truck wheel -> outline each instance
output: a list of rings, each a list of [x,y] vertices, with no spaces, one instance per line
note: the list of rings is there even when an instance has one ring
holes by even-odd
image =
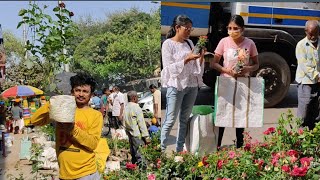
[[[258,70],[257,71],[253,73],[253,76],[259,77],[263,77],[265,81],[265,101],[264,106],[266,107],[270,107],[274,106],[283,100],[287,93],[289,89],[291,81],[291,76],[289,67],[284,58],[277,54],[272,52],[262,52],[264,53],[260,53],[258,57],[260,66]]]

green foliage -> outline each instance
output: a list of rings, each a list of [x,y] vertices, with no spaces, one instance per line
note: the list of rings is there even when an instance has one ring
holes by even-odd
[[[38,173],[43,162],[40,161],[40,157],[43,151],[43,147],[39,144],[32,144],[31,149],[30,147],[31,154],[31,158],[29,159],[33,162],[32,167],[32,173],[36,173],[36,177]]]
[[[101,79],[105,79],[110,82],[122,83],[141,78],[147,78],[153,76],[153,71],[160,66],[160,15],[158,11],[150,15],[145,13],[139,12],[135,9],[131,9],[130,11],[116,13],[111,15],[105,25],[99,24],[89,25],[87,26],[94,27],[98,26],[101,29],[105,29],[104,33],[99,30],[95,31],[101,33],[90,36],[86,35],[82,35],[84,38],[82,42],[77,46],[74,52],[74,67],[88,72]],[[78,24],[79,28],[82,33],[81,28],[85,30],[88,28],[83,24]]]
[[[44,78],[43,73],[43,69],[37,64],[34,65],[31,69],[26,66],[25,63],[26,62],[24,58],[24,49],[22,41],[18,38],[14,36],[15,35],[10,32],[6,32],[5,30],[4,34],[5,44],[6,50],[5,48],[7,65],[6,74],[6,80],[2,85],[4,89],[10,88],[11,87],[15,85],[21,80],[27,79],[28,84],[35,87],[40,87],[42,82]]]
[[[27,40],[26,48],[32,55],[32,57],[27,59],[25,63],[31,68],[34,64],[38,64],[43,70],[45,78],[43,82],[43,86],[47,88],[46,91],[49,91],[53,89],[48,88],[49,84],[51,84],[55,78],[55,74],[59,71],[62,64],[69,62],[71,57],[62,50],[67,46],[67,41],[74,36],[75,27],[72,24],[71,16],[73,16],[71,12],[60,5],[53,8],[55,19],[43,11],[48,7],[46,5],[41,8],[35,3],[29,2],[29,9],[21,9],[19,14],[22,18],[17,27],[18,29],[23,23],[30,27],[33,31],[33,37],[32,41]]]
[[[39,127],[41,128],[39,129],[44,133],[51,139],[53,139],[55,136],[55,127],[53,125],[49,124],[48,124],[44,126]]]

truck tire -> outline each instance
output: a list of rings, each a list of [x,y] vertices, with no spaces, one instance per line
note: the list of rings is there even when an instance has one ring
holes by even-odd
[[[253,76],[259,77],[263,77],[265,80],[265,99],[264,106],[267,107],[272,107],[274,106],[283,100],[285,96],[286,96],[290,86],[291,80],[291,75],[289,67],[287,63],[284,58],[283,58],[279,55],[273,52],[263,52],[258,55],[259,63],[260,64],[259,68],[255,73],[254,71]]]

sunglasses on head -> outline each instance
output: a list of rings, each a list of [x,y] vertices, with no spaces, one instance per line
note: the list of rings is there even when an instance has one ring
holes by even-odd
[[[231,27],[227,26],[228,31],[229,30],[233,30],[236,31],[242,29],[239,27]]]

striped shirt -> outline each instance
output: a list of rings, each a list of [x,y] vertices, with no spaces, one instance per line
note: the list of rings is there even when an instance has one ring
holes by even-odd
[[[138,104],[137,103],[129,102],[126,106],[124,110],[124,123],[126,130],[127,131],[134,137],[139,137],[137,138],[145,137],[149,137],[148,129],[147,129],[143,114],[142,110]]]
[[[296,74],[296,80],[298,83],[305,84],[314,84],[318,82],[318,80],[320,72],[320,61],[319,63],[320,51],[319,47],[320,45],[320,40],[318,40],[318,44],[317,47],[313,47],[315,46],[309,41],[307,37],[305,37],[305,38],[298,42],[297,46],[296,47],[296,51],[297,65],[298,63]]]

